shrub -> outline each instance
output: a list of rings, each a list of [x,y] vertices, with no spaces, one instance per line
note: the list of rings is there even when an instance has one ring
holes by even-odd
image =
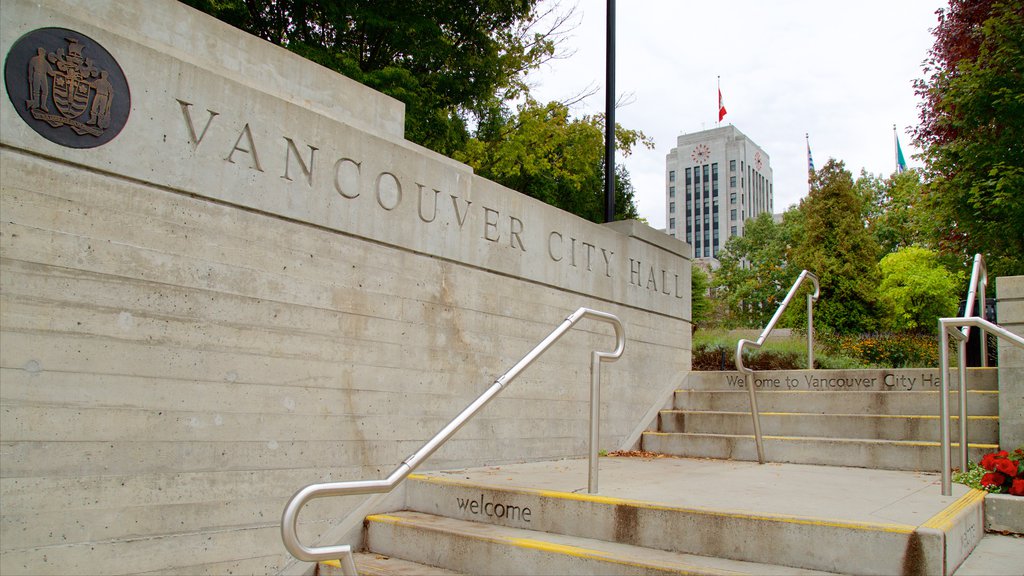
[[[868,365],[894,368],[905,367],[930,367],[938,365],[938,345],[935,337],[921,334],[900,334],[877,334],[854,336],[826,336],[822,338],[825,348],[830,354],[847,356]]]

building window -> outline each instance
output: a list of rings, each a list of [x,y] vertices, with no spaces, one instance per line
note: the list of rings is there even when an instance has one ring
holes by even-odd
[[[731,209],[730,214],[730,219],[733,221],[735,221],[737,216],[737,210],[735,209]]]
[[[675,229],[675,218],[670,218],[670,229]]]
[[[716,181],[718,178],[718,165],[717,163],[713,163],[711,164],[712,176],[712,180]]]
[[[737,234],[737,227],[735,226],[731,226],[730,231],[730,236],[736,236]]]
[[[736,187],[737,180],[735,176],[730,176],[730,181],[729,185],[731,189]]]
[[[674,182],[675,180],[675,171],[673,170],[669,172],[669,180],[670,182]]]
[[[737,160],[734,159],[730,160],[729,165],[730,172],[735,172],[736,170],[736,161]]]
[[[675,196],[675,188],[674,186],[670,186],[669,189],[669,194],[670,198],[674,198]]]
[[[669,211],[670,213],[674,213],[675,211],[675,202],[670,202],[669,207]]]
[[[685,182],[688,187],[692,182],[691,179],[691,169],[686,167],[685,172]]]
[[[737,199],[736,194],[735,192],[734,192],[730,194],[730,202],[731,204],[735,204]]]

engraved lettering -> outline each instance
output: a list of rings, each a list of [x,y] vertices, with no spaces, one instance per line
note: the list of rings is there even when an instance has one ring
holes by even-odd
[[[180,106],[183,114],[188,131],[190,144],[192,145],[193,151],[196,151],[206,134],[215,116],[220,114],[207,108],[208,118],[201,132],[197,136],[195,127],[190,114],[191,103],[178,99],[176,99]]]
[[[655,268],[651,267],[649,273],[649,277],[647,282],[646,289],[656,291],[658,290],[657,286],[657,282],[654,269]]]
[[[497,231],[497,218],[499,214],[497,211],[484,207],[485,218],[483,238],[492,242],[496,242],[500,239],[500,235]],[[494,219],[490,218],[493,214]]]
[[[668,290],[667,275],[667,271],[663,269],[661,269],[662,293],[667,295],[672,293]]]
[[[424,207],[423,193],[425,186],[421,184],[417,183],[419,190],[418,215],[423,222],[430,223],[436,219],[437,211],[437,197],[441,192],[438,190],[434,189],[432,214],[429,218],[424,214],[423,205]]]
[[[528,507],[522,507],[514,505],[488,501],[485,499],[485,495],[481,493],[478,499],[470,498],[465,498],[456,496],[456,507],[461,512],[476,515],[483,515],[488,517],[512,520],[521,520],[525,522],[531,522],[532,510]]]
[[[563,237],[558,231],[553,231],[549,234],[548,245],[549,256],[552,261],[558,262],[562,260],[563,258],[561,251],[563,243]],[[553,241],[557,235],[559,247],[559,253],[557,257],[556,256],[554,248]]]
[[[471,201],[465,201],[465,213],[461,212],[459,208],[459,197],[455,195],[450,195],[456,216],[456,219],[461,230],[468,216],[469,208],[472,203]]]
[[[586,242],[581,242],[586,248],[586,269],[590,272],[592,269],[592,254],[595,247],[594,245]]]
[[[675,296],[678,300],[684,297],[682,293],[680,292],[680,288],[679,275],[675,273]]]
[[[263,172],[258,156],[252,133],[249,124],[246,123],[238,137],[231,151],[225,160],[231,163],[235,163],[232,156],[236,152],[240,152],[251,155],[252,159],[251,167],[258,171]],[[244,148],[240,146],[243,138],[245,138],[249,148]]]
[[[376,186],[376,195],[378,204],[385,210],[390,211],[394,209],[400,204],[402,197],[402,191],[400,183],[395,175],[388,172],[383,172],[377,177]]]
[[[630,284],[640,286],[640,280],[641,262],[630,257]]]
[[[283,137],[286,141],[286,154],[285,171],[282,178],[287,180],[292,181],[289,173],[289,169],[293,152],[297,158],[300,169],[306,177],[308,185],[312,187],[313,183],[313,170],[315,153],[318,148],[307,144],[307,146],[310,150],[308,165],[304,162],[293,140],[288,137]]]
[[[608,251],[601,247],[601,251],[605,261],[606,267],[606,277],[611,277],[610,267],[611,261],[611,256],[614,255],[614,252]]]
[[[576,267],[576,238],[570,237],[571,244],[570,249],[570,264],[572,267]]]
[[[523,222],[517,218],[510,216],[510,246],[515,249],[517,242],[521,251],[525,252],[526,250],[521,238],[521,234],[523,231]]]
[[[349,199],[356,199],[360,194],[359,190],[360,186],[361,164],[349,158],[340,158],[335,164],[334,186],[336,191],[342,196]]]

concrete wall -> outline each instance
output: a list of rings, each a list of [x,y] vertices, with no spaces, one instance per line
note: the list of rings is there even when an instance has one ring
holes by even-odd
[[[616,449],[690,367],[689,247],[637,223],[597,226],[484,180],[464,166],[401,139],[402,104],[171,1],[128,2],[4,0],[0,48],[5,57],[24,33],[59,26],[98,42],[117,60],[131,89],[131,112],[120,135],[100,147],[72,148],[46,140],[23,120],[5,84],[0,108],[0,573],[272,573],[289,563],[277,528],[282,507],[295,490],[310,482],[384,477],[579,306],[588,306],[621,315],[628,340],[624,360],[604,367],[602,449]],[[587,440],[589,352],[614,346],[611,327],[584,321],[427,463],[431,469],[584,455]],[[303,513],[300,533],[307,544],[328,531],[354,503],[320,500]]]
[[[1000,447],[1005,450],[1011,450],[1024,446],[1024,350],[1003,339],[999,339],[999,371]],[[1024,336],[1024,276],[1014,276],[997,278],[997,315],[999,324],[1013,333]]]

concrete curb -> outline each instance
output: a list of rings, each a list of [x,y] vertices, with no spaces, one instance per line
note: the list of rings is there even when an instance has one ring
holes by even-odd
[[[1019,534],[1024,534],[1024,497],[1005,494],[994,494],[990,493],[985,496],[985,530],[993,532],[1009,532]]]

